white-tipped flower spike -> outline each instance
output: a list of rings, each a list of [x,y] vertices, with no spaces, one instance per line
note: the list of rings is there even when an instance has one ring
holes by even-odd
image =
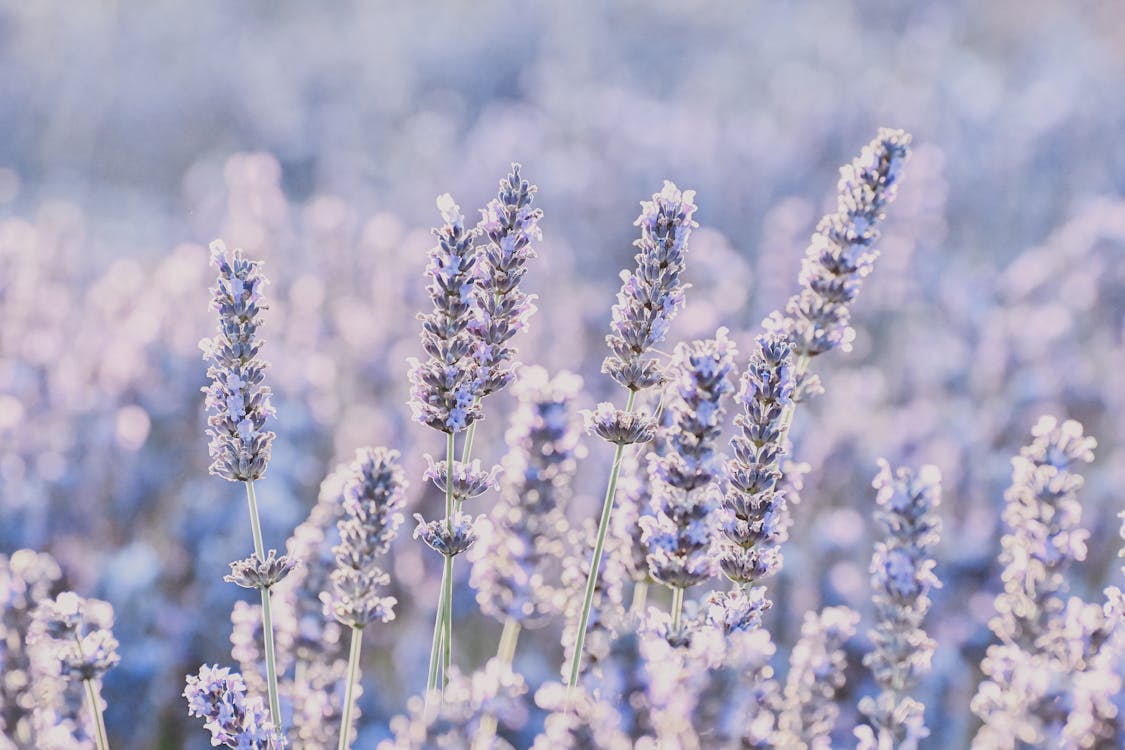
[[[430,280],[427,290],[433,304],[433,312],[419,315],[422,325],[421,342],[428,358],[424,363],[411,358],[409,376],[413,387],[410,404],[415,420],[440,431],[452,434],[465,430],[481,416],[478,399],[482,394],[482,385],[478,378],[473,354],[476,344],[470,329],[475,301],[475,266],[479,257],[472,244],[478,232],[475,228],[466,228],[463,214],[450,195],[444,194],[436,200],[444,225],[432,231],[439,242],[431,251],[426,273]]]
[[[843,646],[853,635],[860,616],[846,607],[827,607],[819,613],[807,613],[801,632],[801,636],[790,655],[790,670],[785,683],[782,708],[778,716],[778,724],[773,746],[814,750],[830,750],[830,734],[840,711],[834,697],[845,684],[846,657]]]
[[[270,388],[264,384],[264,373],[269,364],[259,355],[262,343],[257,334],[263,303],[263,290],[268,282],[261,272],[261,263],[244,258],[240,249],[228,252],[221,240],[211,244],[211,262],[219,271],[217,283],[212,292],[211,308],[218,313],[218,334],[200,344],[209,365],[207,373],[212,382],[204,389],[207,408],[212,412],[208,420],[209,449],[212,460],[210,472],[231,481],[252,481],[262,477],[268,465],[274,433],[265,429],[266,421],[274,416]]]
[[[1087,532],[1080,527],[1081,507],[1077,495],[1084,479],[1073,470],[1078,464],[1092,462],[1096,440],[1083,434],[1081,423],[1042,416],[1032,431],[1032,440],[1013,461],[1013,476],[1003,517],[1008,529],[1001,542],[1004,590],[996,597],[996,615],[989,624],[1002,643],[990,646],[981,666],[984,677],[970,707],[984,722],[974,739],[973,748],[1006,747],[1020,743],[1039,744],[1053,742],[1066,722],[1066,704],[1076,653],[1083,664],[1095,655],[1106,623],[1091,622],[1090,617],[1076,617],[1074,606],[1064,599],[1066,588],[1065,573],[1071,563],[1085,559]]]
[[[515,350],[509,343],[515,335],[526,328],[528,320],[535,311],[534,296],[525,294],[519,286],[526,272],[526,262],[536,255],[531,241],[542,240],[538,224],[542,217],[542,210],[532,207],[537,188],[521,177],[521,165],[513,162],[510,174],[500,182],[498,196],[483,209],[479,229],[489,242],[481,249],[476,268],[477,314],[470,327],[476,341],[473,356],[476,362],[482,397],[501,390],[513,380],[518,363],[514,362]]]
[[[860,291],[863,280],[871,271],[878,256],[873,247],[880,234],[878,227],[885,217],[884,208],[895,198],[902,167],[908,157],[911,137],[903,131],[883,128],[853,162],[841,168],[836,211],[822,218],[810,243],[800,276],[801,291],[788,300],[784,313],[776,313],[766,322],[767,328],[783,333],[791,340],[796,354],[811,357],[838,347],[848,351],[855,332],[850,328],[850,306]]]
[[[871,632],[874,649],[863,661],[872,671],[882,691],[878,696],[861,699],[859,707],[872,724],[855,729],[860,747],[875,750],[888,745],[905,750],[915,750],[918,741],[929,735],[924,722],[924,705],[908,694],[927,671],[936,645],[921,626],[930,605],[929,591],[941,585],[934,572],[932,549],[939,539],[940,521],[936,512],[941,492],[941,478],[936,466],[925,466],[918,473],[903,467],[894,472],[886,461],[881,460],[879,472],[873,484],[877,491],[875,519],[882,533],[882,540],[877,542],[871,564],[872,585],[877,624]]]
[[[635,224],[641,228],[641,236],[634,244],[637,249],[635,272],[621,272],[623,284],[613,308],[611,331],[606,340],[612,354],[605,359],[602,369],[621,385],[633,391],[639,391],[660,383],[662,379],[661,369],[652,356],[652,350],[664,340],[671,321],[683,305],[686,286],[681,280],[691,231],[698,225],[691,219],[696,209],[693,190],[681,191],[671,181],[665,181],[662,191],[653,195],[652,201],[643,201],[641,214]]]
[[[203,665],[197,675],[188,675],[183,696],[188,701],[189,715],[205,719],[205,726],[211,734],[213,747],[224,746],[241,750],[282,750],[288,744],[270,721],[260,698],[247,696],[246,687],[240,675],[225,668]]]

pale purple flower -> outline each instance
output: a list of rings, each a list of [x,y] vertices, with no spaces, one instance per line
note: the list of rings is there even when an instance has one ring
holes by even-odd
[[[121,661],[117,653],[118,643],[112,634],[113,609],[107,602],[81,597],[73,592],[68,591],[59,594],[55,599],[42,601],[34,614],[34,622],[28,635],[28,641],[45,650],[58,662],[58,674],[74,681],[97,680]]]
[[[641,237],[634,244],[637,249],[635,272],[621,271],[623,284],[612,312],[611,332],[606,339],[612,354],[604,360],[602,369],[621,385],[636,392],[657,384],[662,380],[661,368],[653,358],[653,348],[664,340],[671,320],[684,304],[685,285],[682,281],[687,245],[692,229],[698,225],[691,219],[696,209],[693,190],[681,191],[670,181],[665,181],[662,191],[653,195],[652,201],[642,201],[642,212],[635,224],[641,228]]]
[[[254,589],[267,589],[283,580],[297,564],[297,560],[291,558],[285,555],[278,557],[275,549],[270,549],[264,561],[255,553],[248,558],[230,563],[232,573],[224,577],[225,581],[234,583],[240,587]]]
[[[583,410],[587,433],[594,434],[611,443],[625,445],[647,442],[653,438],[656,424],[652,418],[638,412],[628,412],[615,408],[610,402],[600,402],[594,410]]]
[[[421,538],[426,545],[443,556],[455,556],[469,549],[477,540],[475,525],[478,519],[462,512],[456,512],[447,519],[440,519],[428,522],[419,514],[413,514],[417,524],[413,533],[413,538]]]
[[[183,695],[188,703],[189,715],[204,719],[206,728],[211,733],[213,746],[223,746],[240,750],[280,750],[288,744],[268,718],[268,713],[259,697],[248,698],[241,675],[226,668],[203,665],[197,675],[188,675]]]
[[[276,414],[270,402],[272,390],[264,384],[264,373],[269,364],[260,356],[262,342],[258,336],[261,311],[265,309],[263,291],[268,282],[262,273],[260,261],[247,260],[239,249],[229,253],[221,240],[211,244],[211,262],[219,271],[217,283],[212,290],[211,308],[218,313],[218,334],[200,344],[209,365],[207,373],[212,382],[203,389],[207,408],[211,411],[208,421],[209,448],[212,461],[209,471],[230,481],[252,481],[261,477],[267,468],[275,434],[265,429],[266,422]]]
[[[475,265],[478,259],[473,243],[478,230],[466,228],[463,215],[451,196],[444,194],[436,200],[444,225],[433,232],[439,243],[431,251],[426,272],[430,280],[427,290],[433,304],[433,312],[418,316],[422,322],[421,342],[428,360],[411,359],[409,375],[412,387],[410,404],[415,420],[442,432],[453,433],[463,431],[480,417],[479,399],[482,389],[473,355],[475,345],[470,325],[473,318]]]
[[[493,467],[486,471],[478,458],[467,464],[458,460],[453,460],[453,480],[451,484],[452,497],[456,503],[479,496],[498,487],[499,467]],[[431,480],[438,489],[445,493],[447,486],[448,465],[446,461],[435,461],[429,453],[425,455],[428,466],[423,478]]]
[[[536,256],[531,241],[542,239],[538,223],[542,217],[541,209],[531,207],[537,188],[521,177],[519,164],[513,162],[510,174],[501,182],[498,196],[483,209],[479,229],[489,242],[480,251],[475,271],[477,294],[476,317],[469,326],[476,339],[474,354],[482,396],[501,390],[511,382],[518,364],[512,360],[516,351],[509,345],[512,338],[527,327],[528,318],[535,312],[534,295],[527,295],[520,288],[528,260]]]

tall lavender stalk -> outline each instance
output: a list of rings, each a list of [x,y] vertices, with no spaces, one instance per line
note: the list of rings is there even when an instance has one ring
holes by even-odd
[[[679,628],[685,590],[710,578],[714,572],[714,547],[720,490],[714,480],[723,474],[722,457],[714,451],[721,432],[725,410],[724,399],[734,388],[730,377],[734,367],[735,347],[721,327],[714,338],[677,346],[672,373],[673,394],[669,407],[672,425],[668,437],[670,449],[664,456],[653,456],[651,468],[656,478],[653,500],[654,515],[641,518],[642,538],[648,547],[648,564],[651,576],[673,590],[672,627]]]
[[[697,224],[691,219],[695,211],[694,190],[680,191],[671,181],[666,181],[661,192],[653,195],[652,201],[642,201],[642,212],[636,222],[641,229],[641,236],[634,244],[637,249],[635,271],[622,271],[623,286],[618,294],[607,342],[611,352],[601,369],[629,391],[625,410],[616,410],[610,403],[601,403],[587,418],[589,430],[616,446],[604,500],[575,638],[575,644],[567,686],[572,690],[578,681],[586,632],[610,519],[625,446],[649,441],[655,428],[651,418],[632,412],[638,392],[662,382],[663,376],[652,351],[665,337],[671,321],[684,303],[685,285],[681,280],[691,231]]]
[[[246,259],[239,249],[229,253],[221,240],[211,244],[211,262],[218,270],[217,284],[212,290],[211,308],[218,314],[218,334],[201,342],[211,382],[204,390],[207,408],[211,411],[208,421],[209,449],[212,460],[210,472],[230,481],[244,483],[248,502],[254,546],[253,556],[232,565],[235,570],[229,580],[258,589],[261,597],[264,645],[271,718],[280,727],[281,720],[269,589],[292,567],[286,557],[275,559],[273,549],[268,557],[264,549],[254,482],[264,474],[268,465],[274,433],[265,429],[266,421],[274,416],[270,388],[264,384],[264,372],[268,364],[260,355],[262,342],[257,333],[262,309],[262,292],[268,282],[262,273],[260,262]]]
[[[355,699],[353,692],[358,678],[358,665],[364,627],[373,621],[388,622],[394,618],[395,597],[379,597],[379,590],[391,580],[381,567],[381,559],[396,535],[403,520],[401,511],[406,483],[398,462],[399,453],[384,448],[360,449],[351,467],[351,475],[343,490],[344,517],[337,524],[341,541],[333,550],[336,558],[336,568],[331,575],[332,590],[323,595],[327,611],[340,623],[350,628],[351,639],[338,749],[350,747],[352,729],[351,715]]]
[[[865,750],[887,747],[915,750],[919,741],[929,735],[924,722],[924,705],[909,695],[921,676],[928,671],[936,645],[921,626],[930,605],[929,591],[941,585],[933,571],[936,564],[931,552],[940,535],[940,521],[935,510],[940,502],[941,475],[935,466],[925,466],[918,473],[903,467],[894,472],[886,461],[880,461],[880,470],[873,484],[877,491],[875,519],[884,537],[876,544],[871,563],[872,586],[877,623],[871,634],[875,649],[865,657],[864,662],[872,671],[882,691],[876,698],[863,698],[858,709],[871,720],[871,725],[856,728],[859,747]]]
[[[410,379],[413,387],[410,405],[416,420],[446,434],[445,512],[443,520],[426,523],[421,519],[415,533],[444,558],[442,581],[431,649],[427,685],[427,696],[441,684],[441,664],[449,661],[451,652],[451,610],[453,557],[469,547],[475,538],[471,519],[456,510],[453,490],[455,451],[454,437],[481,417],[479,399],[483,391],[474,359],[475,341],[470,329],[473,318],[475,266],[478,258],[472,243],[478,230],[466,227],[463,213],[449,194],[437,198],[437,206],[445,224],[433,231],[438,243],[431,251],[426,273],[430,280],[427,288],[434,311],[418,316],[422,322],[421,342],[428,358],[425,362],[410,360]]]

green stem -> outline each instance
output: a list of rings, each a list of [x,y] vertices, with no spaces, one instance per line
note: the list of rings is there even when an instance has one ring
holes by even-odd
[[[87,697],[94,720],[96,745],[98,750],[109,750],[108,738],[100,703],[99,691],[92,678],[83,680]]]
[[[677,629],[680,625],[685,591],[683,587],[673,586],[672,613],[672,623],[673,629]]]
[[[567,704],[571,692],[577,684],[579,676],[585,640],[601,561],[613,506],[616,489],[622,461],[624,445],[617,444],[603,505],[594,551],[592,555],[583,604],[574,642],[574,649],[568,682],[568,691]],[[630,390],[625,412],[632,412],[637,392]]]
[[[504,665],[511,667],[521,630],[520,622],[510,618],[505,621],[498,648],[497,657]],[[474,745],[474,750],[487,750],[491,745],[491,741],[495,736],[498,724],[496,716],[492,714],[487,714],[482,717],[476,741]]]
[[[357,679],[359,658],[361,649],[363,630],[354,626],[351,629],[351,643],[349,655],[345,700],[343,708],[338,750],[346,750],[350,745],[351,719],[353,707],[355,699],[354,690]]]
[[[446,581],[445,570],[443,564],[443,575],[439,593],[439,603],[435,619],[429,665],[426,700],[428,704],[431,692],[437,689],[440,681],[441,668],[442,637],[444,633],[444,610],[445,604],[444,593]]]
[[[444,689],[448,684],[450,678],[451,664],[452,638],[451,625],[452,620],[453,556],[445,556],[443,576],[445,583],[443,595],[445,602],[443,609],[442,634],[442,688],[444,701]]]
[[[262,606],[262,620],[268,692],[271,717],[278,732],[282,731],[281,715],[278,691],[275,650],[271,612],[271,596],[269,587],[260,590]],[[252,480],[245,482],[255,553],[259,560],[265,560],[265,555],[254,483]]]
[[[634,614],[639,614],[643,612],[647,599],[648,583],[643,581],[635,584],[632,602],[630,608],[630,612]]]

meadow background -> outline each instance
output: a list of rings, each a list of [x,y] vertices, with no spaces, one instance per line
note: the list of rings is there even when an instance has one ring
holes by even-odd
[[[874,460],[938,464],[945,478],[939,591],[926,627],[939,643],[933,671],[921,688],[933,749],[964,745],[998,577],[999,519],[1010,463],[1040,412],[1078,419],[1100,444],[1081,496],[1092,541],[1073,588],[1091,599],[1114,578],[1125,459],[1125,11],[1119,2],[702,2],[419,2],[5,2],[0,11],[0,553],[30,546],[54,554],[75,591],[113,603],[122,662],[105,680],[113,748],[206,748],[207,738],[180,698],[184,675],[203,662],[229,662],[229,610],[248,593],[222,582],[229,561],[249,554],[250,534],[241,488],[208,475],[199,340],[212,333],[207,242],[217,237],[265,261],[271,284],[263,334],[278,415],[273,463],[259,488],[267,546],[279,547],[315,501],[322,477],[364,444],[398,447],[411,480],[409,508],[433,517],[440,493],[421,482],[425,452],[441,453],[441,436],[409,420],[406,357],[420,354],[414,315],[426,306],[423,275],[436,195],[449,190],[472,216],[515,160],[538,187],[544,237],[525,286],[540,295],[530,334],[518,339],[522,361],[583,374],[587,408],[614,390],[599,370],[619,269],[631,264],[636,208],[668,179],[698,191],[698,222],[687,264],[688,308],[674,321],[670,342],[710,335],[724,324],[747,351],[763,316],[786,301],[816,219],[833,205],[836,171],[883,125],[912,131],[915,150],[879,246],[883,254],[855,309],[856,349],[817,359],[828,394],[804,407],[793,428],[797,458],[811,464],[768,624],[783,656],[806,610],[844,602],[869,617]],[[441,560],[404,532],[392,550],[396,621],[368,629],[360,747],[386,736],[386,721],[422,688]],[[457,662],[472,667],[494,653],[499,627],[479,615],[466,583],[457,587]],[[558,627],[528,635],[515,664],[533,684],[558,674]],[[612,450],[589,438],[571,515],[593,516]],[[480,458],[498,462],[513,398],[507,393],[489,401],[477,440]],[[857,637],[845,706],[866,690]]]

